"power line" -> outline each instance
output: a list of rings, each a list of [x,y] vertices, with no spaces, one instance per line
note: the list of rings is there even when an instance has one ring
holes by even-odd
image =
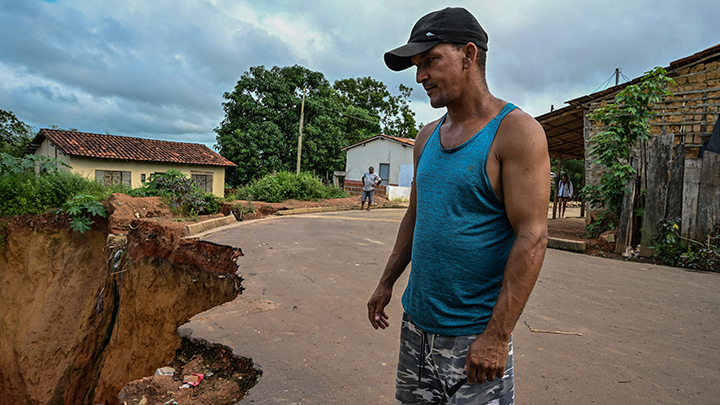
[[[378,125],[380,124],[379,119],[377,122],[373,121],[363,118],[351,115],[339,110],[338,110],[328,107],[309,99],[305,99],[307,103],[310,103],[322,108],[338,113],[343,116],[361,121],[364,121],[372,124],[376,124]]]

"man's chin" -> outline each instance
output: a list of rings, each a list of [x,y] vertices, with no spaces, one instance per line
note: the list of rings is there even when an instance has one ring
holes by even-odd
[[[446,105],[444,101],[443,100],[433,99],[431,97],[430,102],[431,107],[435,108],[437,109],[446,107]]]

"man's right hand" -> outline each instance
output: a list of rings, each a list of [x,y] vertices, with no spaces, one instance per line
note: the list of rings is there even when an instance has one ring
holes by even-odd
[[[389,317],[384,310],[387,305],[390,301],[392,296],[392,288],[388,288],[381,285],[378,286],[368,302],[368,315],[370,322],[375,329],[386,329],[389,325]]]

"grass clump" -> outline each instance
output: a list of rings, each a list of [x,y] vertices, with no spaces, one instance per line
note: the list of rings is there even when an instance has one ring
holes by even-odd
[[[305,201],[346,197],[347,195],[343,189],[333,186],[325,186],[320,179],[309,173],[302,173],[298,175],[294,173],[286,172],[280,172],[276,174],[267,175],[239,189],[236,194],[236,198],[240,200],[249,200],[269,202],[279,202],[290,199],[302,200]]]

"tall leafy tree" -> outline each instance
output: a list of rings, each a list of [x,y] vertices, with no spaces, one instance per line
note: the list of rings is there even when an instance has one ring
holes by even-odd
[[[17,119],[13,112],[0,109],[0,153],[6,153],[15,157],[21,157],[29,144],[33,138],[32,127]]]
[[[221,155],[239,165],[229,171],[226,177],[232,185],[241,185],[275,171],[294,171],[296,167],[300,116],[303,92],[305,96],[301,166],[303,171],[313,171],[320,175],[342,169],[346,163],[342,148],[383,131],[393,135],[407,134],[416,135],[414,119],[407,103],[410,88],[400,96],[392,96],[383,84],[370,78],[352,79],[336,82],[336,87],[330,85],[323,74],[297,65],[288,67],[274,67],[269,70],[262,66],[252,67],[241,76],[232,93],[224,93],[225,118],[215,130],[217,134],[217,148]]]
[[[400,84],[399,88],[400,94],[396,96],[390,93],[385,84],[370,77],[337,80],[333,86],[344,105],[351,106],[365,110],[374,119],[378,121],[379,128],[384,134],[402,137],[415,138],[417,130],[414,113],[409,106],[409,98],[413,89]]]

